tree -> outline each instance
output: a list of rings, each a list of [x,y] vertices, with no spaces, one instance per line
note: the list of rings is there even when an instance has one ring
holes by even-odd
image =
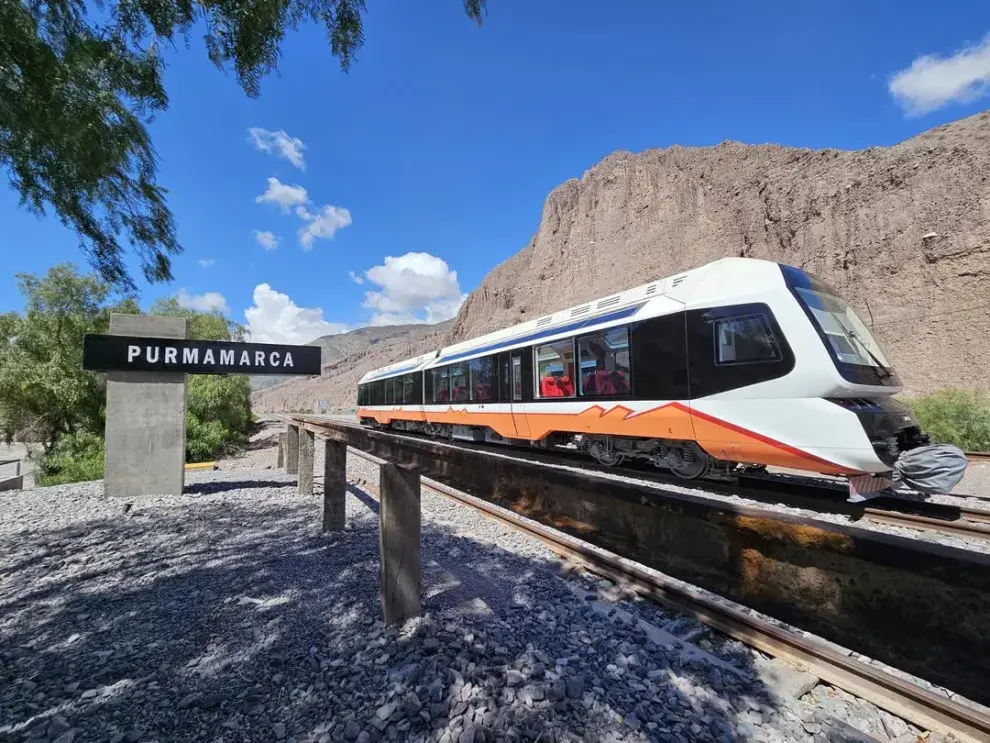
[[[83,338],[88,333],[107,333],[111,312],[136,314],[140,311],[134,298],[126,295],[115,302],[109,302],[113,293],[112,287],[97,277],[80,275],[73,265],[62,263],[51,268],[42,279],[32,274],[17,275],[19,288],[26,300],[25,314],[8,313],[0,317],[0,342],[4,351],[0,356],[0,435],[9,442],[15,436],[29,433],[48,449],[62,436],[81,429],[102,432],[105,413],[105,384],[102,376],[82,370]]]
[[[190,375],[188,379],[187,461],[204,461],[230,452],[243,445],[252,424],[250,404],[250,381],[244,375]],[[242,341],[246,335],[244,327],[228,319],[218,311],[202,312],[181,306],[175,296],[156,301],[148,314],[190,318],[190,338],[201,340],[228,341]]]
[[[231,341],[242,341],[245,336],[245,330],[242,326],[228,319],[218,311],[202,312],[180,306],[177,297],[168,297],[156,301],[149,310],[150,315],[178,317],[188,318],[190,322],[190,338],[200,340]]]
[[[125,266],[120,233],[135,247],[143,274],[150,283],[172,280],[170,257],[180,253],[173,216],[166,203],[166,190],[156,183],[156,156],[146,127],[155,112],[166,110],[168,100],[163,81],[162,45],[185,39],[195,23],[205,24],[208,57],[221,70],[232,64],[239,84],[251,98],[259,96],[261,78],[275,69],[285,32],[308,20],[325,26],[332,54],[347,72],[363,42],[362,18],[365,0],[159,0],[119,0],[110,7],[95,6],[105,18],[95,21],[86,15],[92,5],[76,0],[0,0],[0,163],[9,171],[11,184],[20,195],[22,205],[41,215],[49,205],[63,224],[77,232],[81,248],[105,283],[128,292],[136,287]],[[487,0],[463,0],[466,14],[480,24]]]

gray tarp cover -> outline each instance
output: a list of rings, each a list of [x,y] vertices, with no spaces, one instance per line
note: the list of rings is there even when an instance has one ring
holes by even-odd
[[[894,480],[899,480],[912,489],[929,494],[948,493],[963,477],[967,464],[965,454],[958,448],[947,445],[932,445],[909,450],[901,454],[894,466]]]

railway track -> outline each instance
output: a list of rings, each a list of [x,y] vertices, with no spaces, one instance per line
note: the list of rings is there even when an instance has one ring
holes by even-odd
[[[765,620],[730,602],[715,599],[693,587],[672,579],[635,562],[483,500],[424,477],[422,483],[424,487],[483,513],[540,541],[565,561],[611,580],[644,596],[694,616],[703,623],[748,645],[796,666],[805,668],[825,681],[864,699],[923,728],[941,733],[952,733],[965,740],[990,741],[990,717],[974,709],[861,661],[852,658],[824,644]],[[351,447],[350,452],[376,465],[384,460]],[[361,480],[359,486],[376,493],[377,487]]]
[[[990,452],[966,452],[965,454],[969,462],[973,464],[983,464],[990,463]]]
[[[880,498],[869,501],[868,505],[848,503],[846,487],[831,485],[828,481],[811,477],[766,475],[742,477],[737,483],[716,480],[686,481],[642,463],[613,467],[600,465],[585,456],[566,449],[550,452],[498,444],[498,450],[512,453],[536,461],[573,467],[600,474],[634,477],[662,485],[702,487],[723,496],[737,496],[770,505],[779,504],[811,511],[847,516],[852,523],[862,520],[911,530],[990,542],[990,510],[895,498]],[[451,440],[447,445],[474,448],[486,445]],[[322,416],[297,415],[297,418],[319,423]],[[968,458],[983,456],[990,463],[990,453],[967,453]],[[398,436],[418,436],[408,432],[391,432]],[[332,419],[338,425],[358,425]]]

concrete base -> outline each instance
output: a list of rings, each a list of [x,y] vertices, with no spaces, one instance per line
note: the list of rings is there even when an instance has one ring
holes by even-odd
[[[347,447],[344,443],[326,440],[325,445],[324,474],[323,518],[322,528],[323,532],[344,530],[345,525],[345,505],[347,481],[346,476],[346,457]]]
[[[389,625],[397,624],[420,614],[420,597],[421,577],[420,554],[421,514],[419,473],[408,466],[385,463],[380,466],[380,531],[381,599],[384,624]]]
[[[131,497],[147,495],[175,495],[183,493],[186,438],[187,374],[173,372],[112,372],[107,375],[106,458],[104,481],[105,495],[113,497]],[[157,317],[112,314],[109,334],[131,336],[166,338],[188,338],[189,322],[186,318]]]
[[[285,452],[287,437],[286,433],[283,432],[279,434],[278,443],[277,468],[281,469],[284,467],[285,457]]]

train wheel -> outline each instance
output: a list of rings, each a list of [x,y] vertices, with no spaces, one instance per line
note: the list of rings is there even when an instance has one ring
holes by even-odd
[[[683,479],[696,479],[702,477],[708,472],[711,465],[711,457],[695,445],[690,444],[685,447],[671,450],[666,456],[666,463],[674,474]]]
[[[596,439],[588,446],[587,451],[597,462],[605,466],[616,466],[624,460],[625,456],[614,449],[612,442],[611,437],[606,436],[604,440]]]

